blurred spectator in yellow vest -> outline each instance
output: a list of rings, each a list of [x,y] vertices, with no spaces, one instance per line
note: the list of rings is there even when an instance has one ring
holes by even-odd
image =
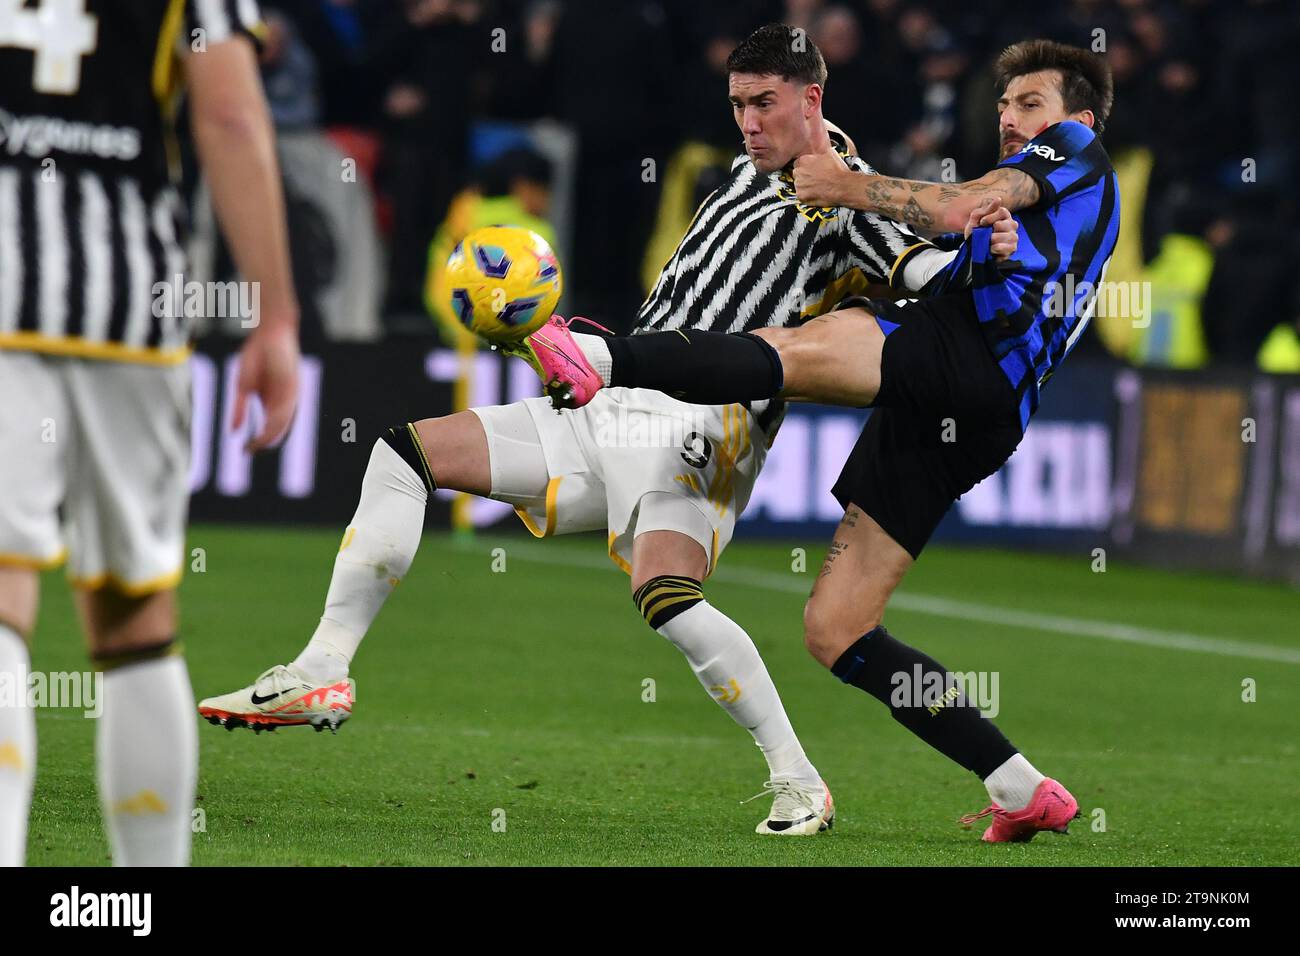
[[[1141,273],[1142,281],[1149,284],[1150,294],[1148,323],[1138,334],[1130,357],[1136,364],[1178,368],[1196,368],[1205,365],[1208,358],[1204,338],[1201,314],[1202,301],[1214,267],[1214,253],[1210,244],[1199,236],[1180,233],[1169,233],[1162,238],[1158,254]]]
[[[429,249],[425,288],[425,305],[437,324],[444,341],[450,346],[463,350],[477,345],[477,340],[456,318],[451,310],[445,282],[446,262],[455,246],[469,233],[478,228],[491,225],[521,226],[536,232],[554,246],[556,241],[553,228],[545,218],[550,203],[552,171],[550,162],[529,148],[511,149],[486,165],[476,177],[476,183],[457,194],[450,204],[447,217],[437,230]]]

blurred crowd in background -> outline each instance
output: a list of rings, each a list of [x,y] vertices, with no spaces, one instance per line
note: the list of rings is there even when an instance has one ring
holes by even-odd
[[[548,220],[555,164],[518,143],[491,156],[475,155],[474,129],[486,122],[528,125],[551,119],[573,134],[571,225],[564,257],[567,309],[628,329],[651,276],[685,223],[671,201],[691,212],[742,146],[726,98],[725,59],[752,29],[774,20],[805,28],[824,53],[829,70],[824,114],[853,137],[862,153],[880,172],[919,179],[976,178],[995,164],[997,137],[991,62],[1001,48],[1023,38],[1046,36],[1104,52],[1115,74],[1115,106],[1103,140],[1121,174],[1125,236],[1108,278],[1150,282],[1154,293],[1150,327],[1112,322],[1086,345],[1140,363],[1191,366],[1212,362],[1300,369],[1294,330],[1300,313],[1300,220],[1296,183],[1300,176],[1300,15],[1293,0],[792,0],[260,0],[271,29],[262,53],[266,89],[280,130],[326,132],[358,161],[375,194],[376,226],[386,249],[379,314],[386,334],[433,334],[430,266],[475,218],[466,204],[498,199],[532,223]],[[686,188],[669,190],[672,176],[687,176]]]

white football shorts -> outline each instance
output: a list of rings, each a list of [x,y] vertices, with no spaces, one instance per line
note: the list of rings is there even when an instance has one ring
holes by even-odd
[[[0,565],[46,569],[67,560],[69,578],[78,586],[93,588],[110,585],[132,597],[170,588],[179,581],[183,565],[190,443],[190,385],[188,364],[158,366],[0,349]]]
[[[710,572],[732,536],[737,517],[747,503],[770,444],[754,413],[744,405],[704,406],[683,403],[655,390],[605,387],[586,407],[557,412],[546,398],[533,398],[511,404],[473,408],[487,432],[493,481],[491,497],[511,503],[530,532],[538,537],[606,529],[610,558],[630,574],[633,540],[637,534],[659,530],[679,531],[700,543],[708,557]]]

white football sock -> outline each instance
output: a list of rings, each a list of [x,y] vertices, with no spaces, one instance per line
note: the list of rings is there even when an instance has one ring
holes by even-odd
[[[984,780],[990,799],[1006,810],[1020,810],[1028,805],[1036,788],[1046,778],[1021,754],[1017,753],[1002,764]]]
[[[332,682],[346,678],[351,661],[365,635],[389,595],[409,569],[420,543],[428,494],[422,479],[388,443],[381,439],[375,443],[362,484],[360,500],[336,558],[323,615],[312,639],[292,664],[320,682]]]
[[[319,683],[330,684],[346,679],[349,673],[351,661],[364,635],[355,634],[322,616],[310,640],[290,666],[303,675]]]
[[[0,623],[0,683],[9,685],[0,696],[7,696],[11,691],[10,703],[0,702],[0,867],[22,866],[25,859],[28,819],[35,775],[36,753],[36,729],[34,708],[27,706],[29,656],[26,644],[16,631]]]
[[[96,741],[99,791],[115,866],[183,866],[189,864],[198,757],[195,703],[184,660],[179,655],[123,664],[103,674],[103,710],[98,722]]]
[[[590,334],[571,332],[572,337],[605,385],[609,386],[612,373],[612,357],[604,336]]]
[[[785,712],[776,689],[752,640],[741,627],[706,601],[701,601],[658,628],[658,632],[682,651],[702,685],[734,720],[751,733],[766,758],[772,778],[792,778],[810,786],[818,785],[820,777],[813,765],[809,762]]]

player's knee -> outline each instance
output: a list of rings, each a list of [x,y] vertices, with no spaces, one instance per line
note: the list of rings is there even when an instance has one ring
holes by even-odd
[[[146,658],[163,648],[171,648],[167,653],[177,653],[176,634],[177,630],[176,591],[170,588],[139,594],[127,594],[110,584],[80,592],[80,602],[85,615],[92,658],[97,662],[114,661],[130,662],[140,658]]]
[[[823,659],[833,631],[832,621],[816,597],[809,599],[804,606],[803,621],[804,645],[810,655],[820,662],[824,663]]]
[[[422,419],[397,428],[409,432],[408,455],[421,466],[413,469],[433,488],[485,496],[490,495],[493,488],[493,475],[488,431],[482,419],[473,411],[466,410],[439,417]],[[522,463],[530,473],[525,484],[530,486],[537,470],[531,458],[543,458],[540,447],[530,449],[529,444],[540,444],[527,411],[521,410],[503,421],[508,431],[519,436],[520,442],[497,443],[495,451],[503,455],[502,468],[513,475]],[[525,440],[517,421],[521,414],[528,421],[529,435]],[[542,478],[543,494],[546,479]],[[427,474],[421,470],[427,465]]]
[[[797,336],[797,330],[783,327],[765,327],[753,331],[750,335],[761,340],[779,352],[784,347],[792,345]]]
[[[388,428],[381,434],[380,439],[399,455],[423,483],[427,494],[431,495],[438,487],[435,477],[434,468],[414,422]]]
[[[781,384],[785,394],[802,397],[811,389],[815,389],[827,363],[836,353],[839,347],[831,336],[817,326],[818,319],[797,328],[768,328],[757,330],[752,335],[772,348],[781,371]]]
[[[832,606],[829,602],[814,596],[806,604],[804,610],[804,644],[810,655],[825,667],[830,668],[849,647],[862,635],[878,626],[881,615],[876,613],[857,613],[851,616]]]
[[[650,627],[657,631],[677,616],[704,601],[701,582],[697,579],[685,576],[664,574],[650,578],[633,592],[633,601]]]

